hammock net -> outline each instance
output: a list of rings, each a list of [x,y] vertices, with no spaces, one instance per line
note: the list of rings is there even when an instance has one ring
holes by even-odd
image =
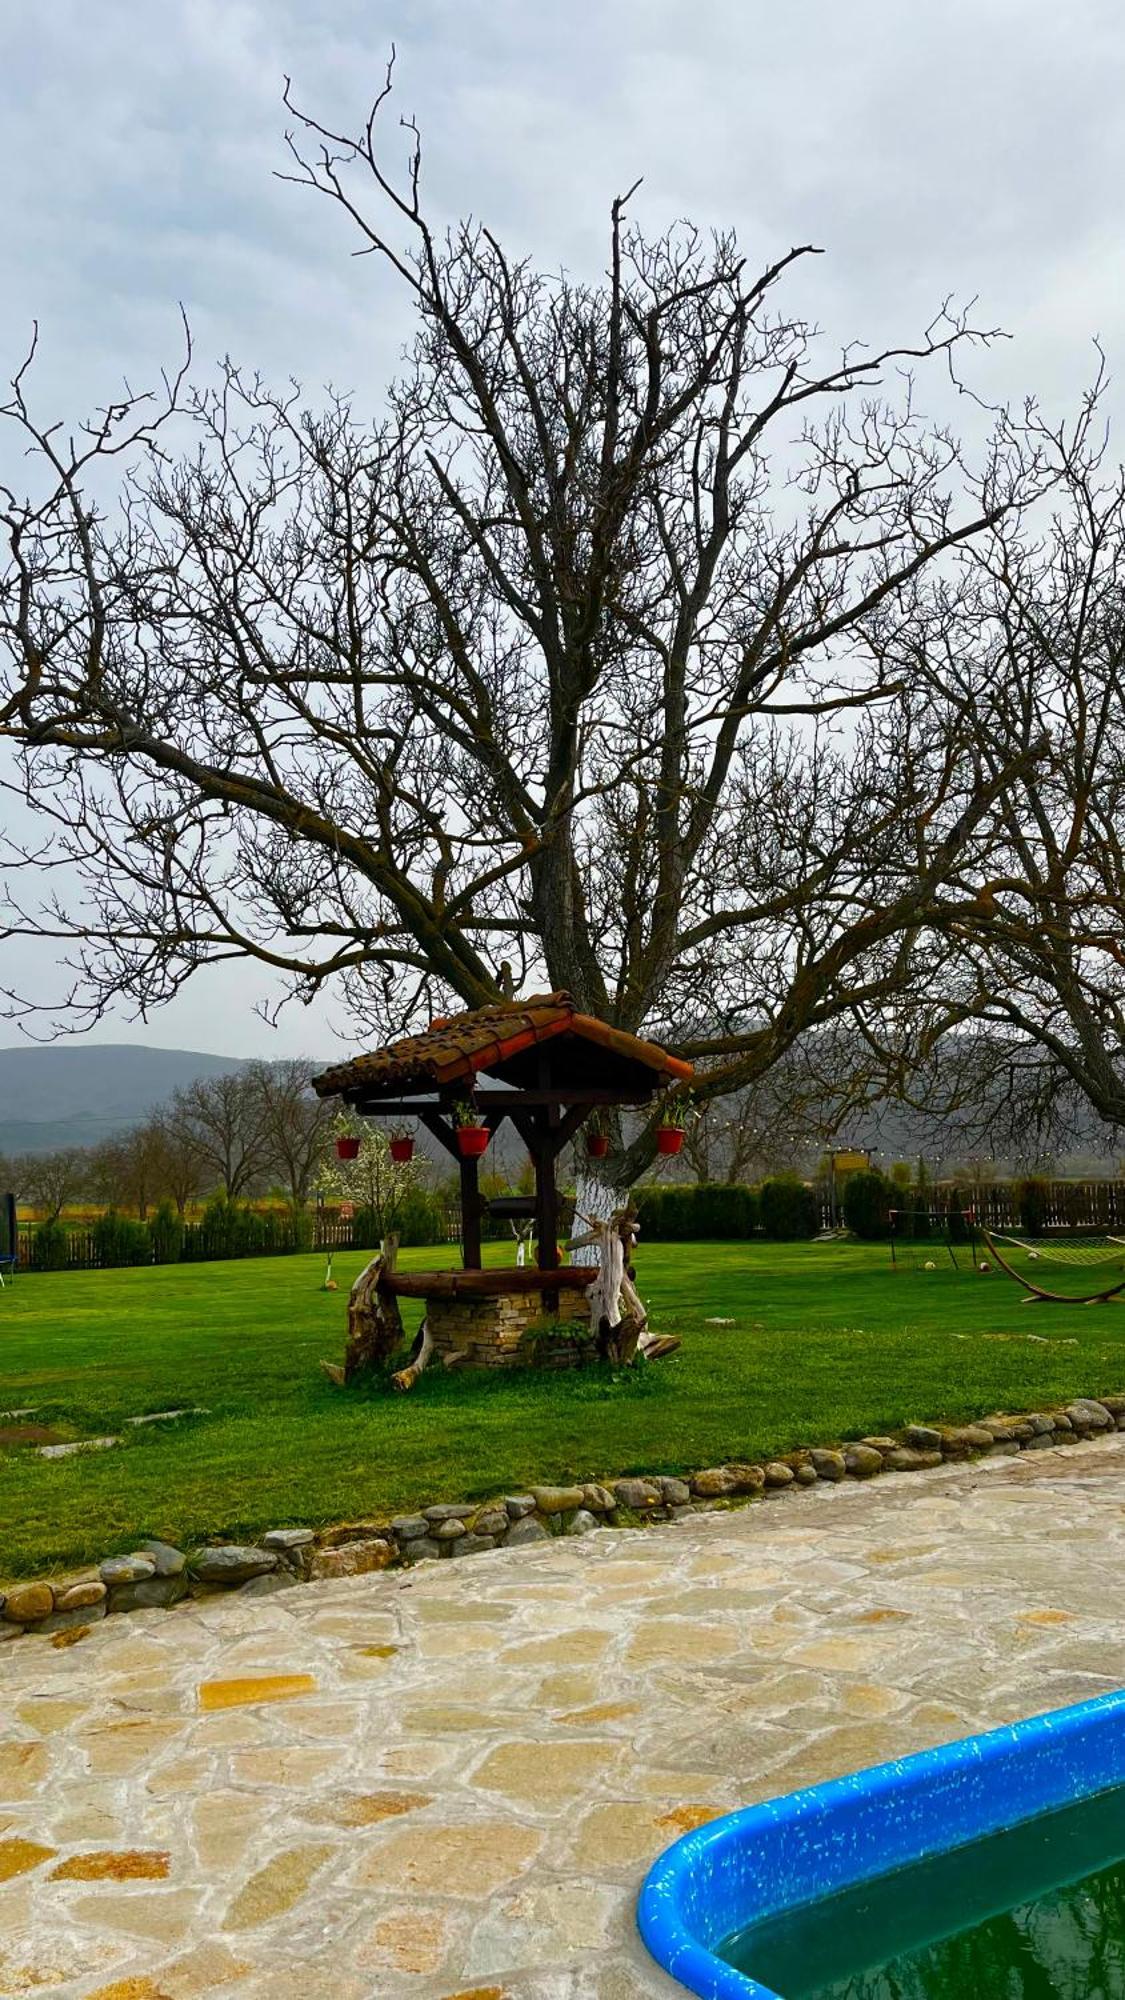
[[[1056,1236],[1044,1237],[1027,1237],[1012,1235],[992,1229],[989,1234],[1012,1261],[1084,1268],[1103,1266],[1125,1268],[1125,1239],[1106,1235],[1065,1238]]]

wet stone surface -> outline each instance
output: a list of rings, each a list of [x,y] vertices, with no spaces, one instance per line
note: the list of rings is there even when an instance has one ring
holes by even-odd
[[[547,1538],[519,1495],[507,1509],[535,1538],[458,1563],[432,1559],[402,1570],[359,1572],[249,1600],[241,1591],[97,1622],[98,1601],[87,1633],[65,1649],[34,1633],[0,1652],[0,1992],[70,2000],[261,2000],[283,1993],[309,2000],[661,2000],[679,1991],[647,1959],[634,1933],[634,1897],[649,1861],[680,1833],[736,1806],[1106,1690],[1119,1682],[1119,1622],[1105,1580],[1125,1552],[1125,1435],[929,1469],[908,1480],[816,1477],[806,1491],[771,1467],[769,1501],[649,1529],[602,1529],[585,1490],[583,1533]],[[414,1545],[439,1550],[440,1517],[423,1522]],[[158,1571],[113,1589],[177,1583]]]

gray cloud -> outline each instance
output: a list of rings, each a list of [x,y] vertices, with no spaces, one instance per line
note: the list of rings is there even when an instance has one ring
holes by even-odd
[[[643,172],[636,210],[652,226],[678,215],[737,229],[752,261],[810,239],[829,253],[797,275],[789,298],[839,340],[913,334],[946,294],[981,297],[980,320],[1006,326],[1014,339],[980,362],[976,379],[994,397],[1037,392],[1052,411],[1071,407],[1091,370],[1090,336],[1100,334],[1114,368],[1125,351],[1125,218],[1118,190],[1125,184],[1125,18],[1113,0],[836,0],[694,0],[572,0],[568,7],[504,0],[233,0],[53,0],[50,7],[7,10],[0,70],[0,174],[5,194],[4,284],[0,293],[0,368],[10,373],[40,319],[39,408],[74,419],[128,378],[138,386],[177,354],[176,300],[189,311],[202,371],[226,352],[274,377],[347,386],[373,412],[408,329],[402,300],[373,260],[356,260],[340,217],[272,176],[285,163],[282,76],[291,72],[300,101],[346,129],[362,114],[395,39],[401,108],[415,110],[424,130],[428,197],[439,216],[471,209],[538,261],[595,274],[603,265],[609,198]],[[243,1050],[263,1040],[250,1011],[262,979],[243,973],[211,976],[151,1024],[150,1039]],[[276,1046],[304,1047],[314,1027],[292,1014]]]

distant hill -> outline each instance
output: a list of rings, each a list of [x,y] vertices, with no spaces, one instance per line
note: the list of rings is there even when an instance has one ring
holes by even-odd
[[[242,1059],[191,1051],[153,1048],[141,1045],[97,1045],[77,1042],[45,1046],[28,1044],[0,1049],[0,1154],[49,1151],[65,1146],[93,1144],[135,1124],[176,1090],[196,1080],[239,1069]]]

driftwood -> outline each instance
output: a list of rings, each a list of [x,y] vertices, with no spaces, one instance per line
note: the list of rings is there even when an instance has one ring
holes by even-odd
[[[337,1386],[348,1386],[359,1377],[379,1372],[404,1342],[404,1331],[396,1297],[387,1289],[385,1281],[393,1270],[398,1248],[397,1236],[385,1238],[381,1248],[355,1280],[348,1300],[348,1331],[343,1366],[322,1360],[322,1370]]]
[[[630,1204],[609,1214],[579,1214],[579,1219],[587,1224],[587,1232],[571,1239],[571,1251],[593,1250],[597,1257],[596,1273],[590,1292],[591,1319],[600,1359],[618,1365],[630,1364],[638,1352],[646,1359],[658,1359],[677,1351],[682,1343],[677,1336],[656,1336],[649,1330],[647,1312],[635,1286],[635,1270],[631,1260],[639,1232],[635,1213]]]

